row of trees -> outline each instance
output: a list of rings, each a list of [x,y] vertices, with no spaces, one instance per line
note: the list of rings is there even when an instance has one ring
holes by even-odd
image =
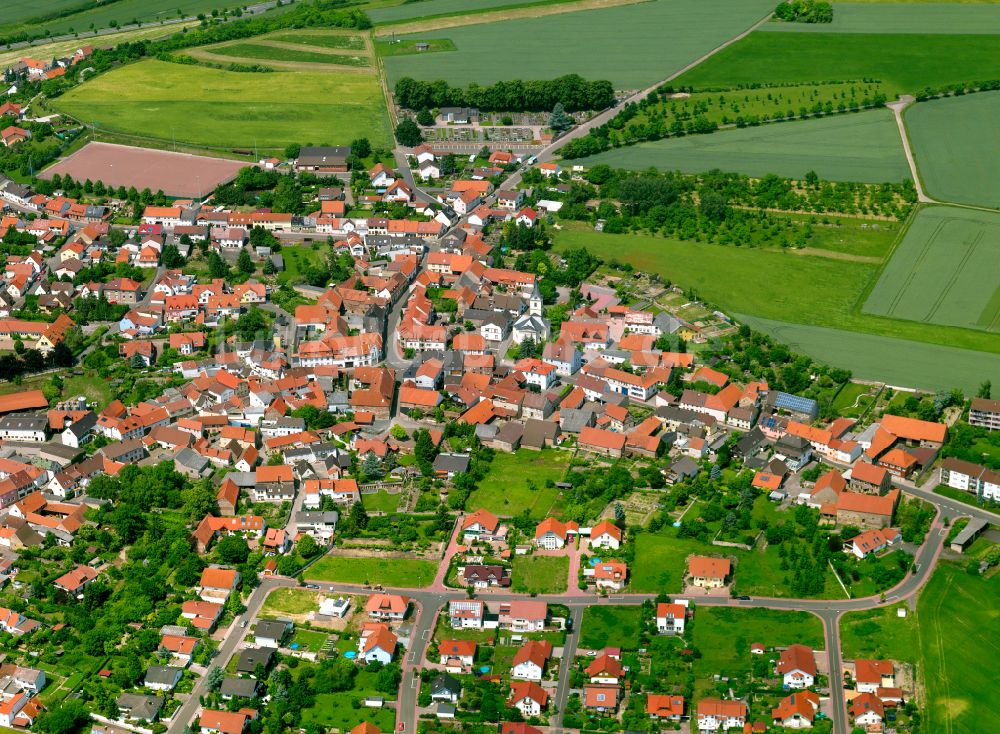
[[[444,80],[418,81],[408,77],[400,78],[395,87],[396,101],[401,107],[416,111],[451,106],[470,106],[486,111],[529,112],[551,111],[560,103],[566,112],[603,109],[612,105],[615,101],[613,84],[606,80],[588,81],[575,73],[550,80],[520,80],[502,81],[485,87],[474,83],[465,88],[453,86]]]

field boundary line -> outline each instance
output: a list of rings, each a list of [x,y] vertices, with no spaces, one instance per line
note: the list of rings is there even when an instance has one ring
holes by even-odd
[[[859,317],[866,313],[877,316],[879,315],[864,311],[864,307],[885,270],[910,228],[918,213],[925,207],[919,201],[911,210],[908,216],[902,222],[898,233],[886,254],[880,267],[876,268],[869,279],[869,281],[861,291],[848,313],[853,316]]]
[[[921,248],[911,264],[905,279],[899,286],[889,304],[886,315],[893,318],[895,310],[904,294],[909,288],[916,276],[916,272],[927,258],[928,254],[945,226],[951,219],[943,218],[937,225],[932,233],[924,242]]]
[[[980,230],[975,237],[972,243],[966,248],[966,252],[956,265],[951,277],[947,281],[946,285],[941,291],[937,299],[931,304],[931,308],[925,320],[933,324],[933,317],[939,309],[961,275],[966,266],[978,247],[984,236],[984,232]]]

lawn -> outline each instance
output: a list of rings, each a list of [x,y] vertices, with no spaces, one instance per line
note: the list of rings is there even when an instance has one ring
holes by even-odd
[[[1000,608],[1000,579],[995,575],[990,579],[970,575],[955,565],[941,563],[919,597],[917,614],[920,661],[919,669],[924,675],[927,699],[923,707],[926,731],[963,733],[1000,731],[1000,708],[992,704],[983,704],[981,685],[984,673],[1000,653],[997,618]]]
[[[563,556],[516,555],[513,560],[512,573],[512,588],[515,592],[539,594],[553,594],[564,593],[567,589],[569,562],[569,557]]]
[[[800,643],[819,650],[825,646],[821,620],[810,613],[798,611],[782,611],[759,608],[748,609],[700,606],[696,609],[691,640],[703,655],[694,662],[694,673],[697,680],[710,679],[714,674],[733,675],[749,671],[751,664],[750,645],[756,641],[768,647]]]
[[[872,264],[793,254],[784,251],[699,244],[645,235],[617,235],[598,233],[569,225],[555,236],[559,249],[582,246],[605,260],[616,258],[695,290],[701,298],[820,361],[850,369],[859,377],[930,389],[960,387],[973,390],[986,378],[1000,385],[1000,343],[995,336],[980,331],[916,323],[857,313],[855,308],[878,269]],[[941,370],[941,364],[950,364],[947,371]]]
[[[1000,25],[1000,6],[989,4],[971,5],[930,3],[915,5],[896,3],[876,3],[856,4],[852,3],[835,3],[833,22],[829,24],[817,24],[772,22],[764,25],[760,30],[776,32],[876,33],[885,34],[901,33],[916,34],[993,34]]]
[[[864,305],[865,312],[919,322],[1000,331],[1000,281],[996,265],[1000,260],[1000,211],[996,214],[953,207],[931,206],[918,211]],[[1000,94],[995,99],[1000,104]]]
[[[681,593],[686,567],[686,559],[689,554],[706,552],[712,547],[693,539],[675,537],[675,531],[669,530],[658,533],[641,533],[636,538],[636,557],[642,559],[642,563],[634,564],[630,571],[630,591],[637,593]]]
[[[367,511],[371,511],[387,513],[391,513],[396,511],[398,507],[399,497],[399,493],[391,494],[388,491],[381,491],[371,494],[366,494],[362,496],[363,504]]]
[[[240,58],[247,58],[264,61],[278,61],[285,62],[335,64],[353,66],[371,66],[370,57],[361,55],[357,56],[339,53],[333,50],[324,50],[320,48],[309,50],[305,46],[296,49],[277,46],[273,46],[263,43],[243,42],[207,47],[203,50],[213,55]]]
[[[698,173],[716,168],[758,177],[771,173],[801,180],[810,169],[826,180],[877,183],[902,181],[911,177],[896,125],[889,110],[871,110],[866,112],[837,114],[829,117],[773,123],[755,127],[722,130],[712,134],[668,138],[610,150],[581,160],[580,164],[588,167],[598,163],[605,163],[615,167],[643,170],[651,166],[661,169]]]
[[[279,588],[270,592],[265,601],[261,610],[262,614],[284,615],[301,615],[319,610],[319,604],[316,592],[297,588]]]
[[[844,385],[833,400],[832,407],[836,414],[851,417],[858,417],[870,407],[874,398],[871,386],[852,382]]]
[[[456,52],[389,58],[384,61],[391,83],[404,75],[423,80],[446,79],[453,84],[486,83],[514,79],[548,79],[573,72],[589,79],[609,79],[617,88],[641,88],[662,80],[753,25],[773,8],[773,2],[762,0],[653,0],[638,4],[451,28],[446,33],[458,48]],[[413,4],[413,12],[425,16],[428,3]]]
[[[938,486],[933,490],[935,494],[975,507],[980,507],[984,506],[978,500],[977,495],[969,492],[958,489],[943,484]]]
[[[546,481],[559,482],[563,478],[570,458],[570,453],[551,449],[536,451],[522,449],[514,453],[496,453],[488,473],[471,495],[466,504],[471,509],[484,508],[500,516],[513,516],[528,508],[532,517],[540,520],[551,514],[558,514],[557,501],[561,492],[554,487],[545,487]],[[533,483],[534,488],[528,485],[529,480]]]
[[[855,658],[890,659],[909,662],[917,662],[917,616],[907,608],[907,616],[899,619],[896,606],[882,608],[849,613],[841,617],[840,638],[843,657],[850,660]]]
[[[298,645],[292,648],[317,653],[321,651],[329,635],[323,632],[312,630],[297,628],[291,641],[289,646]]]
[[[302,710],[302,723],[303,727],[336,728],[343,732],[348,731],[360,723],[367,722],[374,724],[381,732],[391,731],[395,723],[395,708],[371,708],[354,704],[369,695],[383,695],[372,689],[363,691],[356,690],[339,693],[315,694],[315,704],[311,707]]]
[[[797,84],[822,81],[878,79],[890,95],[961,82],[994,78],[1000,59],[1000,35],[948,35],[926,34],[776,33],[758,31],[721,51],[677,80],[678,85],[690,85],[697,89],[730,88],[734,86],[757,84]]]
[[[328,556],[321,559],[307,570],[308,580],[357,584],[379,584],[390,587],[420,588],[428,586],[433,582],[438,565],[431,561],[415,559]]]
[[[324,246],[304,245],[283,247],[281,252],[284,263],[284,269],[278,276],[280,281],[292,284],[302,282],[302,272],[310,267],[319,266],[327,256],[328,249]]]
[[[996,123],[1000,115],[1000,92],[994,91],[930,101],[918,104],[906,110],[904,117],[921,179],[931,197],[944,201],[1000,208],[1000,186],[993,163],[1000,157],[1000,139],[996,134]]]
[[[579,645],[581,649],[600,649],[606,646],[619,647],[625,650],[637,650],[639,643],[639,635],[642,628],[642,609],[638,606],[589,606],[585,609],[581,625]]]
[[[387,116],[377,79],[371,75],[304,72],[240,73],[146,59],[103,74],[79,86],[55,101],[54,106],[81,120],[115,132],[160,138],[203,147],[279,149],[290,143],[345,144],[358,137],[367,137],[374,146],[390,144]]]

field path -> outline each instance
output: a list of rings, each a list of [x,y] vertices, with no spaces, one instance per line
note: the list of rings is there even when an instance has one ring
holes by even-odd
[[[651,0],[581,0],[576,2],[541,5],[506,10],[500,9],[493,11],[463,15],[449,16],[416,21],[402,21],[396,24],[378,25],[373,33],[378,37],[400,34],[407,34],[458,27],[491,23],[516,19],[544,17],[558,14],[614,7],[648,2]]]
[[[858,255],[817,248],[804,247],[791,249],[788,251],[797,255],[805,255],[845,261],[857,262],[877,265],[883,263],[883,258],[879,257]]]
[[[254,45],[265,46],[296,51],[302,51],[306,50],[311,53],[323,54],[333,56],[359,56],[363,57],[368,55],[364,49],[338,48],[276,40],[266,39],[254,40]]]
[[[924,191],[903,119],[903,111],[915,101],[911,95],[902,95],[898,100],[887,105],[893,112],[907,161],[918,197],[918,201],[926,203],[938,203],[930,197]]]

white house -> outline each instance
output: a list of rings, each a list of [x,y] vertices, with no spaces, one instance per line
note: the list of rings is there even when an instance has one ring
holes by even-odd
[[[688,600],[678,600],[674,603],[661,603],[657,604],[656,617],[657,630],[660,634],[675,635],[683,635],[685,628],[688,605]]]
[[[512,684],[512,690],[509,703],[520,711],[524,717],[539,716],[547,706],[548,692],[535,682],[516,682]]]
[[[398,637],[384,623],[366,623],[363,628],[358,640],[358,659],[365,663],[376,661],[384,665],[389,664],[394,659]]]
[[[808,688],[814,684],[817,671],[813,649],[799,644],[793,644],[781,652],[776,668],[778,673],[783,676],[783,685],[789,688],[796,689]]]
[[[592,549],[602,548],[619,550],[622,540],[622,531],[615,525],[607,520],[603,520],[595,525],[591,530],[590,545]]]
[[[713,698],[707,698],[699,701],[697,708],[697,723],[699,732],[715,732],[722,730],[742,728],[746,724],[747,708],[745,704],[739,701],[731,701]]]
[[[540,682],[543,675],[546,663],[552,653],[552,642],[532,640],[525,643],[516,653],[512,664],[511,677],[520,680]]]

